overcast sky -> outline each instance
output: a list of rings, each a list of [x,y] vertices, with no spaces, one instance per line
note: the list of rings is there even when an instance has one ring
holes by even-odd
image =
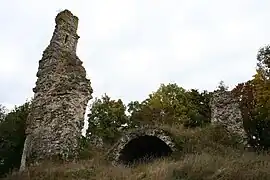
[[[270,0],[264,0],[144,0],[64,0],[0,0],[0,19],[1,23],[0,34],[0,103],[10,108],[14,105],[20,105],[33,96],[32,89],[35,85],[38,62],[42,58],[42,53],[50,41],[55,25],[54,18],[60,10],[69,9],[75,15],[79,17],[79,26],[78,33],[81,37],[78,44],[77,53],[87,71],[88,76],[91,80],[94,91],[94,96],[99,96],[106,93],[115,99],[120,97],[126,103],[132,100],[142,100],[159,87],[160,83],[175,83],[187,89],[194,88],[211,91],[217,87],[219,80],[224,80],[226,84],[232,87],[236,84],[250,79],[255,72],[256,60],[256,55],[259,48],[270,43]]]

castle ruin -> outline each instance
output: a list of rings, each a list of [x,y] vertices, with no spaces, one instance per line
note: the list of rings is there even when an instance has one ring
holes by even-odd
[[[26,164],[33,162],[37,162],[42,159],[49,159],[55,157],[63,159],[72,158],[77,155],[78,142],[84,122],[84,115],[88,101],[93,97],[91,95],[93,91],[90,84],[90,80],[86,79],[86,71],[82,65],[82,61],[77,57],[76,52],[77,43],[79,38],[77,34],[78,22],[78,18],[69,11],[65,10],[57,15],[55,19],[56,26],[52,37],[50,43],[43,53],[42,59],[39,62],[36,85],[33,89],[34,93],[34,98],[32,102],[31,110],[26,123],[26,138],[21,163],[21,171],[25,168]]]
[[[38,162],[44,159],[50,159],[54,157],[60,158],[65,160],[76,157],[78,152],[78,145],[84,120],[84,115],[88,101],[92,98],[92,91],[90,80],[86,79],[86,71],[82,65],[82,61],[76,56],[76,48],[79,37],[76,32],[78,27],[78,18],[69,11],[65,10],[57,15],[55,19],[56,24],[54,32],[50,43],[43,53],[42,59],[39,62],[36,85],[33,89],[35,94],[31,106],[31,110],[26,123],[26,138],[22,157],[20,171],[24,170],[27,165]],[[115,164],[122,163],[127,164],[131,162],[144,154],[160,156],[171,154],[176,148],[173,140],[168,133],[160,129],[146,127],[148,128],[140,128],[125,134],[118,141],[109,152],[109,157]],[[214,124],[221,124],[230,131],[242,137],[244,142],[245,134],[242,122],[241,112],[236,101],[231,97],[230,92],[217,92],[213,94],[213,98],[210,104],[212,113],[211,119]]]

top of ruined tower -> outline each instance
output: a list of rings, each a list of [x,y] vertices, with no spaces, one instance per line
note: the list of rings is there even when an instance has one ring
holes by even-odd
[[[66,51],[72,54],[76,54],[77,43],[79,38],[78,33],[77,35],[78,23],[79,19],[75,16],[70,11],[66,9],[57,14],[55,21],[56,24],[54,32],[52,38],[48,47],[48,49],[60,50],[61,51]]]
[[[78,21],[79,21],[78,17],[72,14],[72,12],[66,9],[67,10],[64,10],[57,14],[56,18],[55,19],[55,23],[61,25],[63,23],[64,23],[72,28],[76,31],[78,27]]]

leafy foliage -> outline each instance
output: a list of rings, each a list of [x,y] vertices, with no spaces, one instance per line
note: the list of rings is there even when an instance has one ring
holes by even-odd
[[[125,105],[123,103],[120,99],[116,101],[117,100],[112,100],[109,96],[105,94],[105,95],[101,97],[101,99],[96,98],[92,104],[91,107],[90,112],[88,115],[88,120],[89,126],[87,132],[87,136],[90,138],[96,136],[101,137],[104,142],[110,144],[114,142],[121,133],[122,125],[127,124],[129,123],[128,118],[125,113],[126,109]]]
[[[197,111],[197,116],[193,117],[191,117],[190,121],[186,126],[194,127],[199,126],[203,126],[209,123],[210,123],[211,113],[210,107],[209,103],[211,98],[212,93],[210,93],[205,90],[201,93],[197,92],[199,91],[195,89],[192,89],[186,93],[190,94],[189,95],[189,101],[193,104]]]
[[[257,61],[258,59],[257,66],[258,70],[261,71],[261,72],[265,78],[266,77],[268,80],[270,76],[270,45],[266,45],[268,46],[265,46],[259,49],[257,56]]]
[[[19,168],[25,137],[25,124],[29,111],[29,107],[30,103],[27,102],[21,106],[17,107],[9,113],[5,115],[4,119],[0,124],[0,176],[1,176],[15,168]]]
[[[205,90],[203,93],[199,93],[198,90],[194,90],[186,91],[184,88],[180,87],[176,84],[170,84],[166,85],[162,84],[157,91],[149,95],[149,97],[141,103],[137,102],[139,101],[131,102],[128,106],[128,110],[131,115],[131,122],[137,121],[135,124],[166,124],[170,125],[177,124],[183,124],[186,126],[191,127],[203,125],[205,123],[209,122],[210,118],[210,109],[208,103],[210,99],[210,95]]]
[[[255,136],[257,140],[257,145],[261,147],[260,148],[264,149],[268,149],[270,146],[270,94],[270,82],[268,79],[264,79],[263,73],[258,70],[256,75],[254,77],[253,82],[255,90],[254,92],[255,102],[253,117],[253,121],[255,121],[255,124],[254,122],[252,127],[256,129],[255,134]]]
[[[270,81],[269,77],[270,57],[270,49],[269,51],[270,45],[260,49],[257,56],[258,63],[257,66],[257,71],[253,78],[247,82],[238,84],[233,90],[234,95],[238,98],[240,106],[244,120],[244,126],[249,136],[249,140],[251,145],[257,149],[268,149],[270,146]]]

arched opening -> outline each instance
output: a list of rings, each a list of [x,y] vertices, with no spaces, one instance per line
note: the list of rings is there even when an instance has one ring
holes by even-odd
[[[163,141],[157,137],[156,136],[152,136],[144,135],[145,136],[140,136],[129,141],[120,152],[119,160],[121,164],[130,165],[135,164],[139,162],[148,162],[156,158],[167,156],[171,154],[172,153],[172,149]]]

